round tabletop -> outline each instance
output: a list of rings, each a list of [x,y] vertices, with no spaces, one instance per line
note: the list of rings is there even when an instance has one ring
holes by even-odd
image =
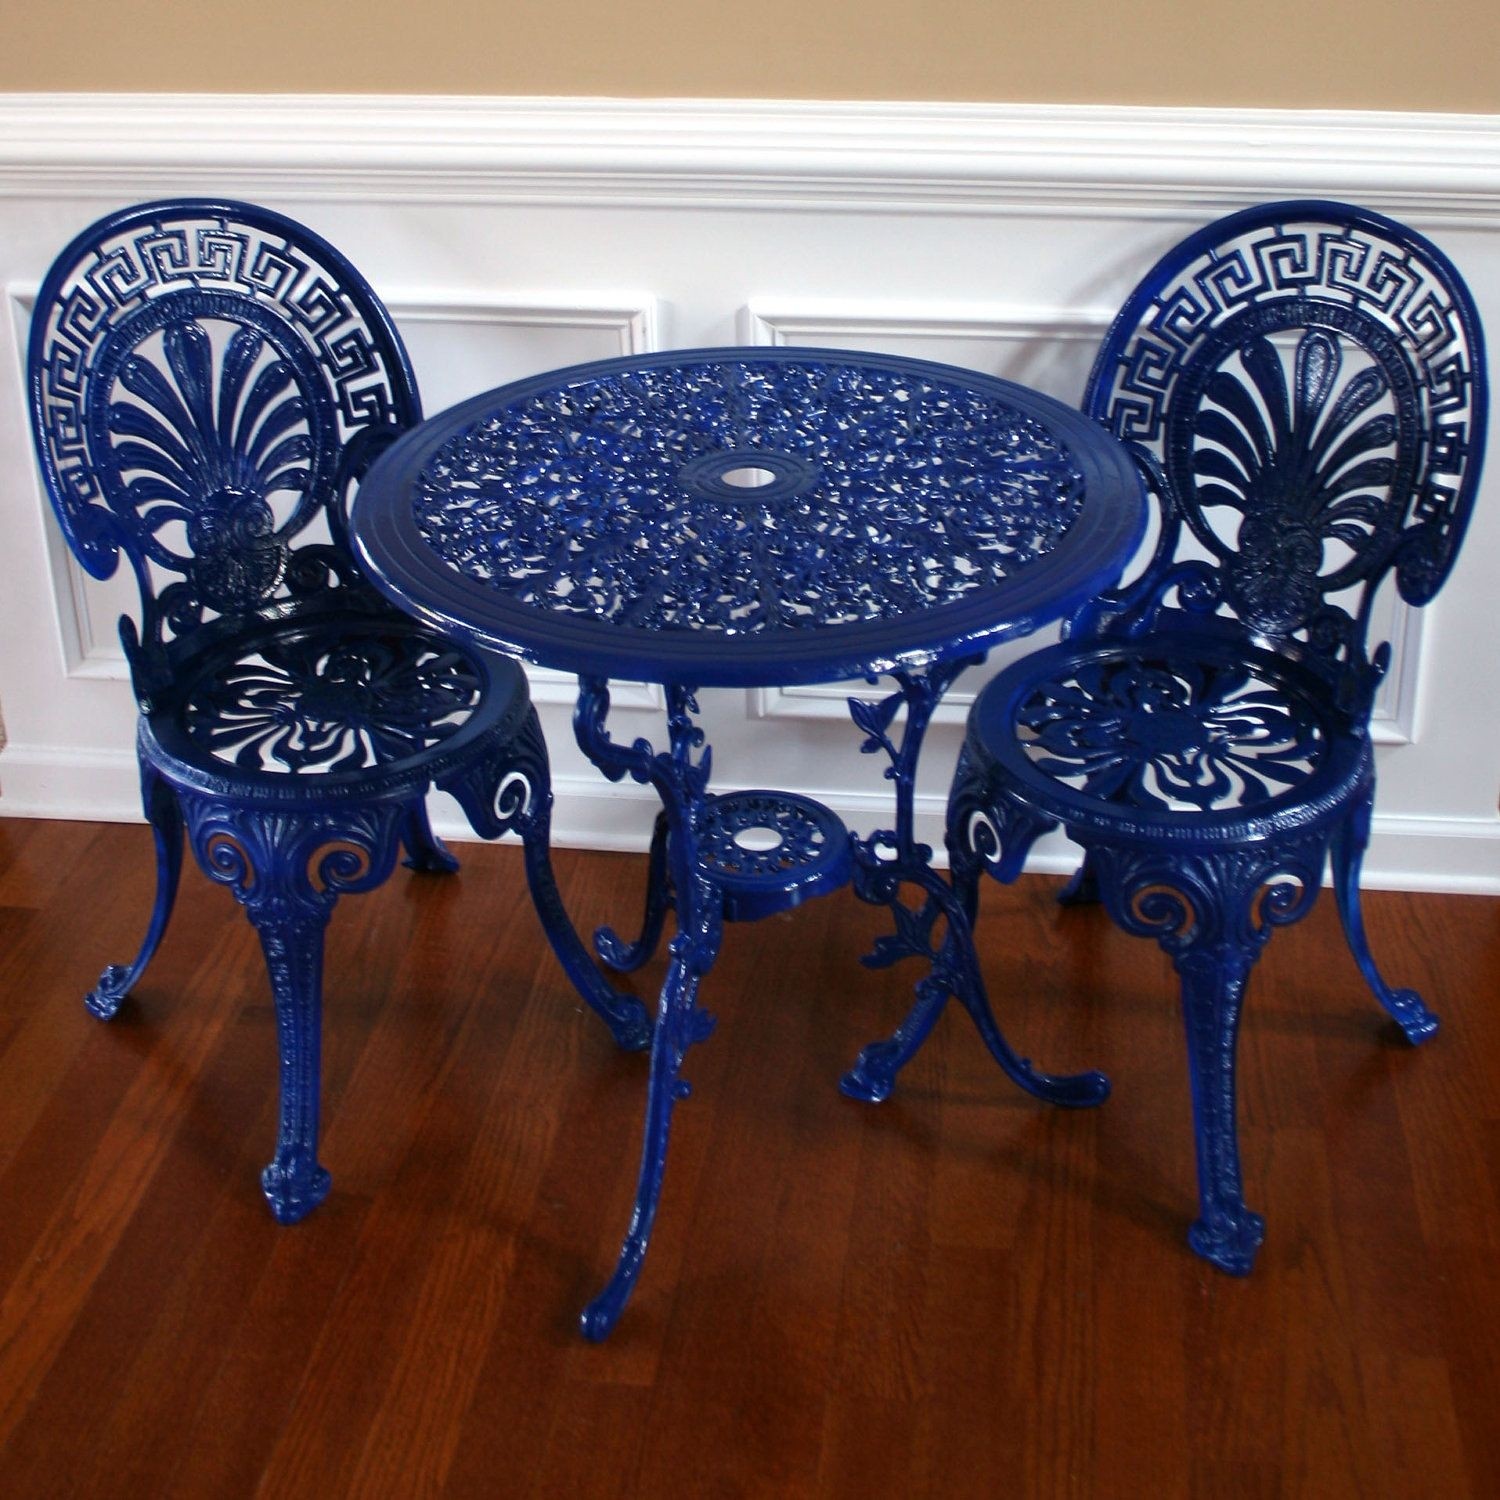
[[[1100,427],[1059,402],[1011,382],[934,362],[832,350],[754,347],[675,351],[589,363],[513,383],[463,402],[401,437],[375,463],[360,487],[350,521],[357,553],[374,582],[404,609],[448,634],[543,665],[585,675],[697,686],[773,686],[857,677],[969,655],[1058,619],[1115,581],[1144,532],[1145,504],[1139,477],[1125,449]]]

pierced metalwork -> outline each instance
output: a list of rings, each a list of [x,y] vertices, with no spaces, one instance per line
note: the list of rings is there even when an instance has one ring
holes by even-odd
[[[1013,880],[1036,834],[1061,824],[1087,852],[1068,899],[1099,899],[1125,931],[1157,939],[1177,968],[1188,1040],[1201,1210],[1188,1238],[1197,1252],[1231,1273],[1248,1273],[1265,1226],[1243,1203],[1235,1121],[1235,1046],[1244,986],[1269,933],[1310,909],[1330,855],[1341,919],[1352,953],[1376,997],[1414,1043],[1438,1025],[1416,992],[1388,987],[1371,958],[1359,904],[1359,876],[1375,789],[1369,715],[1389,647],[1365,651],[1371,596],[1390,571],[1407,602],[1425,604],[1447,575],[1468,520],[1482,452],[1487,406],[1481,331],[1466,287],[1440,251],[1388,219],[1340,204],[1269,204],[1211,225],[1168,254],[1128,300],[1096,359],[1085,408],[1128,441],[1161,504],[1162,527],[1155,555],[1137,582],[1084,606],[1065,641],[1001,672],[977,699],[949,801],[948,838],[958,886],[982,870]]]
[[[866,895],[891,905],[910,952],[932,956],[933,916],[921,934],[903,923],[900,880],[914,881],[964,942],[967,922],[913,835],[911,798],[918,750],[932,710],[954,674],[991,644],[1060,618],[1117,578],[1145,523],[1140,482],[1124,450],[1074,411],[1008,382],[925,362],[825,350],[720,349],[612,360],[540,376],[476,397],[394,444],[373,463],[351,518],[355,544],[383,591],[461,637],[579,675],[576,739],[605,776],[651,784],[660,797],[640,933],[633,942],[601,927],[595,949],[613,969],[633,971],[654,955],[671,911],[677,927],[659,1000],[634,1213],[611,1279],[582,1315],[585,1336],[604,1338],[631,1294],[655,1220],[683,1058],[711,1025],[696,1005],[698,986],[715,961],[723,921],[755,919],[846,883],[857,862]],[[868,676],[894,670],[902,692],[888,704],[855,706],[870,751],[889,748],[897,826],[871,837],[862,856],[834,813],[802,797],[758,790],[709,795],[710,755],[697,721],[696,685],[782,685]],[[954,987],[993,1051],[1024,1085],[1060,1102],[1093,1103],[1104,1083],[1097,1075],[1052,1080],[1009,1052],[978,987],[943,945],[943,976],[927,988],[939,1009]],[[669,748],[616,744],[606,731],[610,677],[663,683],[667,691]],[[898,745],[893,725],[903,701],[911,708]]]
[[[362,631],[343,619],[336,625],[274,636],[256,644],[259,648],[198,679],[188,690],[182,713],[188,735],[209,754],[247,770],[341,772],[390,764],[422,754],[449,739],[468,720],[483,696],[484,680],[467,653],[396,623]]]
[[[1095,798],[1150,809],[1196,808],[1201,811],[1263,804],[1307,781],[1320,760],[1328,737],[1320,721],[1296,711],[1281,683],[1265,681],[1249,663],[1158,659],[1133,651],[1105,657],[1067,658],[1068,675],[1037,683],[1015,710],[1014,721],[1022,748],[1036,769]]]
[[[1386,218],[1342,205],[1291,202],[1248,211],[1201,230],[1164,258],[1129,299],[1098,354],[1085,408],[1134,446],[1157,476],[1165,523],[1156,563],[1136,598],[1158,600],[1187,579],[1182,606],[1202,613],[1224,608],[1260,634],[1300,640],[1354,672],[1361,666],[1371,595],[1392,567],[1403,599],[1420,606],[1436,593],[1452,565],[1472,508],[1488,410],[1482,339],[1472,300],[1452,264],[1428,241]],[[1173,575],[1183,527],[1210,559]]]
[[[83,565],[98,578],[111,575],[123,548],[136,572],[144,603],[140,634],[148,651],[218,615],[248,616],[288,593],[289,548],[321,518],[336,543],[342,538],[347,459],[357,438],[371,430],[394,432],[420,419],[420,406],[404,350],[377,298],[337,252],[290,220],[246,205],[182,201],[123,211],[88,230],[58,258],[38,300],[31,345],[33,416],[39,456],[63,529]]]
[[[1139,480],[1125,452],[1076,412],[1015,384],[929,362],[831,350],[728,348],[606,360],[518,382],[463,403],[381,454],[362,485],[353,521],[356,547],[387,594],[477,643],[522,651],[528,660],[582,675],[710,686],[765,686],[852,678],[969,655],[1069,613],[1119,576],[1113,561],[1137,543],[1145,520]]]
[[[312,1210],[329,1189],[317,1148],[323,932],[337,898],[381,883],[404,843],[412,867],[438,874],[457,867],[428,824],[422,797],[433,784],[453,791],[482,836],[516,830],[525,842],[527,876],[548,937],[578,989],[625,1047],[644,1047],[650,1028],[639,1002],[614,993],[588,961],[558,897],[547,848],[550,783],[544,746],[519,666],[443,640],[399,614],[363,582],[346,547],[345,492],[387,442],[421,414],[405,351],[373,291],[332,247],[290,220],[250,205],[188,200],[125,209],[81,233],[45,277],[32,325],[29,372],[34,436],[45,484],[64,533],[86,570],[107,578],[126,552],[141,590],[141,619],[120,622],[141,714],[138,736],[143,802],[157,849],[157,891],[147,934],[133,962],[107,967],[87,1002],[96,1015],[112,1016],[151,958],[165,930],[177,889],[185,824],[198,864],[242,904],[260,936],[276,1006],[281,1060],[281,1133],[262,1185],[275,1217],[290,1223]]]
[[[938,606],[1004,580],[1055,546],[1081,511],[1084,477],[1048,429],[995,396],[903,372],[840,363],[787,359],[771,366],[723,359],[588,377],[526,397],[450,438],[417,482],[413,506],[419,529],[436,554],[464,575],[536,609],[660,630],[744,635],[771,630],[806,631]],[[734,476],[758,473],[766,482],[736,486]]]

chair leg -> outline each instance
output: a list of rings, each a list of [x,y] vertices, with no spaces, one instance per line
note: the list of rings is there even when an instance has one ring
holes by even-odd
[[[425,800],[418,800],[409,807],[403,821],[401,839],[408,856],[403,862],[406,867],[421,873],[449,874],[459,870],[459,862],[432,831]]]
[[[1236,1044],[1243,992],[1258,951],[1228,944],[1219,946],[1190,946],[1173,960],[1181,981],[1182,1011],[1187,1038],[1200,1200],[1200,1216],[1188,1232],[1189,1245],[1195,1252],[1223,1270],[1238,1275],[1248,1274],[1264,1235],[1264,1220],[1244,1204],[1236,1118]]]
[[[658,813],[655,823],[650,848],[644,911],[639,938],[628,944],[612,927],[600,926],[594,933],[594,948],[601,960],[616,972],[626,973],[635,971],[650,961],[659,946],[666,913],[671,904],[667,864],[667,841],[668,827],[665,813]]]
[[[280,1064],[280,1116],[275,1156],[261,1173],[262,1190],[276,1220],[291,1225],[304,1217],[326,1197],[331,1184],[330,1174],[317,1160],[319,1120],[322,965],[325,929],[332,908],[291,910],[274,901],[247,902],[247,912],[261,939],[276,1010]]]
[[[1084,857],[1072,876],[1056,897],[1057,903],[1064,906],[1075,906],[1097,904],[1101,899],[1098,884],[1097,874],[1091,851],[1085,851]]]
[[[650,1046],[652,1026],[647,1011],[637,998],[614,991],[593,963],[566,913],[550,862],[550,816],[552,797],[546,745],[535,710],[531,708],[519,733],[480,763],[471,763],[436,784],[456,798],[479,837],[493,839],[513,830],[522,837],[527,877],[534,904],[549,944],[581,998],[601,1017],[622,1049],[638,1052]]]
[[[1300,920],[1315,901],[1326,856],[1326,835],[1316,831],[1291,836],[1275,845],[1190,851],[1150,846],[1091,845],[1101,897],[1112,919],[1127,932],[1155,938],[1171,958],[1179,977],[1195,1130],[1200,1212],[1188,1235],[1190,1247],[1210,1262],[1231,1274],[1248,1275],[1264,1233],[1264,1220],[1244,1203],[1236,1121],[1236,1049],[1242,1001],[1250,972],[1273,927]]]
[[[1392,989],[1381,976],[1369,949],[1361,908],[1360,873],[1370,831],[1374,793],[1373,781],[1335,834],[1331,846],[1331,863],[1337,906],[1346,940],[1358,967],[1377,1000],[1393,1018],[1411,1044],[1419,1044],[1438,1030],[1439,1018],[1428,1009],[1418,993],[1409,989]]]
[[[550,788],[544,788],[541,794],[533,797],[530,810],[517,822],[523,841],[526,873],[534,905],[551,948],[580,996],[603,1020],[619,1046],[626,1051],[643,1051],[651,1045],[652,1026],[645,1008],[637,998],[615,991],[595,966],[578,937],[561,898],[550,860]]]
[[[174,790],[148,765],[142,761],[141,776],[144,811],[153,832],[156,866],[156,893],[148,928],[136,957],[129,965],[108,965],[84,1003],[95,1016],[105,1020],[115,1015],[127,993],[139,980],[155,952],[164,933],[174,905],[181,872],[184,825],[182,815]]]
[[[348,807],[336,813],[285,813],[232,806],[184,793],[181,802],[193,851],[208,878],[229,887],[256,929],[261,943],[276,1010],[279,1050],[280,1108],[277,1150],[262,1175],[262,1188],[275,1219],[284,1224],[296,1223],[318,1205],[329,1192],[330,1176],[317,1160],[319,1114],[323,947],[325,930],[338,896],[372,890],[392,873],[408,811],[395,803]]]

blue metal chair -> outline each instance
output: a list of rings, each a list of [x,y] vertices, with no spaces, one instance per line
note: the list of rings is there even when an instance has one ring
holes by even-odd
[[[1469,293],[1448,259],[1422,237],[1382,216],[1332,202],[1275,203],[1228,216],[1168,252],[1127,301],[1104,341],[1087,386],[1086,410],[1132,447],[1160,507],[1160,538],[1140,579],[1080,611],[1063,641],[1000,672],[975,702],[950,799],[947,834],[957,893],[973,914],[980,873],[1014,880],[1034,837],[1060,824],[1086,853],[1064,900],[1099,899],[1125,931],[1158,939],[1180,976],[1196,1134],[1200,1216],[1188,1235],[1193,1250],[1228,1272],[1249,1272],[1264,1224],[1243,1202],[1235,1116],[1235,1045],[1242,998],[1253,964],[1272,930],[1309,910],[1329,859],[1343,929],[1363,977],[1412,1043],[1423,1041],[1438,1025],[1416,992],[1389,987],[1370,957],[1358,891],[1375,787],[1369,718],[1390,648],[1365,646],[1374,593],[1389,576],[1408,605],[1425,605],[1445,582],[1462,540],[1478,480],[1487,410],[1481,331]]]
[[[87,228],[62,253],[42,283],[32,323],[28,373],[34,436],[46,488],[70,547],[90,575],[109,578],[124,551],[140,588],[141,619],[121,618],[120,631],[141,713],[137,741],[144,807],[156,840],[157,892],[146,936],[132,962],[107,968],[86,1002],[98,1017],[111,1017],[155,953],[178,889],[184,831],[205,874],[230,888],[259,933],[274,995],[280,1046],[281,1113],[275,1157],[261,1176],[266,1199],[279,1221],[296,1222],[326,1196],[330,1177],[317,1160],[322,939],[337,897],[381,884],[404,845],[412,869],[447,873],[457,865],[429,827],[423,798],[432,785],[452,793],[479,835],[521,834],[530,886],[548,937],[573,982],[625,1048],[647,1046],[650,1026],[638,1001],[615,994],[596,971],[568,923],[551,872],[548,848],[551,795],[546,748],[518,664],[446,641],[389,606],[356,572],[345,536],[348,495],[379,450],[422,415],[408,357],[384,307],[350,264],[318,236],[274,212],[228,201],[181,200],[127,208]]]

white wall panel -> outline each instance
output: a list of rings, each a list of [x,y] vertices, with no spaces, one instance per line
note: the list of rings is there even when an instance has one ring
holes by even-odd
[[[1392,213],[1435,237],[1465,271],[1495,338],[1500,341],[1500,121],[1487,118],[1218,111],[601,101],[269,100],[146,96],[0,96],[0,540],[0,698],[10,742],[0,757],[0,814],[137,817],[130,696],[113,631],[129,580],[86,581],[67,558],[33,473],[20,372],[30,297],[54,252],[89,219],[130,201],[186,191],[245,196],[295,214],[346,251],[388,301],[408,340],[430,412],[493,384],[546,368],[635,350],[748,342],[878,348],[985,369],[1077,401],[1099,335],[1124,293],[1166,246],[1221,211],[1270,196],[1343,196]],[[1386,606],[1398,660],[1379,710],[1380,808],[1367,876],[1384,885],[1500,891],[1500,655],[1489,581],[1500,574],[1500,463],[1492,463],[1465,557],[1440,601],[1420,615]],[[890,821],[880,761],[860,756],[842,702],[860,683],[702,696],[722,785],[777,784],[829,800],[861,829]],[[558,836],[575,844],[643,848],[654,806],[647,790],[605,784],[572,744],[567,679],[543,672],[536,687],[558,779]],[[918,789],[923,836],[940,845],[942,806],[968,695],[982,677],[969,673],[933,730]],[[660,736],[660,693],[621,685],[616,734]],[[1069,856],[1057,840],[1037,847],[1037,867],[1063,869]]]

